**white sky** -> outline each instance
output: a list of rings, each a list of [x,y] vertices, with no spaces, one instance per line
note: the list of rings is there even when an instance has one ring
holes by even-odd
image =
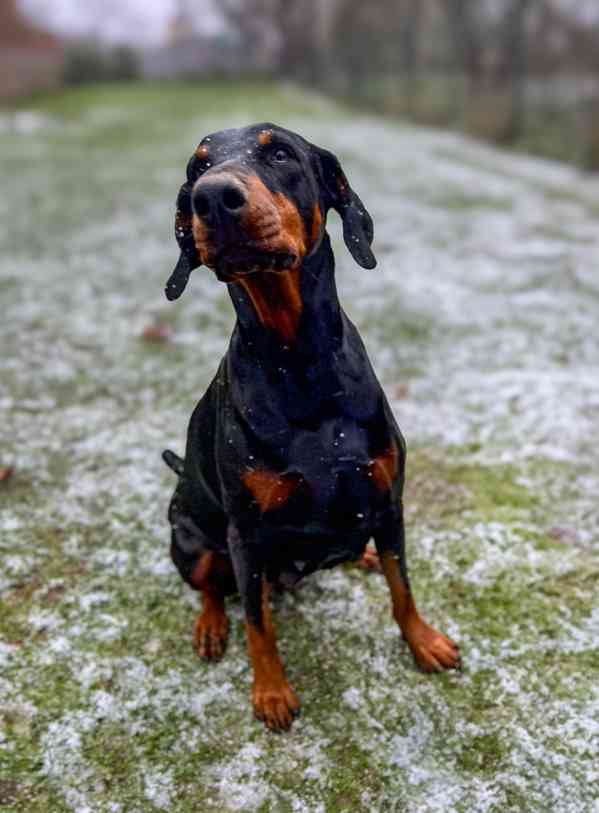
[[[180,0],[18,0],[23,11],[58,33],[69,35],[93,35],[111,42],[127,42],[133,44],[145,45],[160,42]],[[191,11],[197,30],[211,32],[222,30],[222,20],[218,12],[218,0],[183,0]],[[563,11],[574,15],[587,24],[599,24],[599,0],[552,0]],[[486,0],[492,10],[497,0]]]
[[[168,23],[174,14],[179,0],[18,0],[23,12],[59,34],[72,35],[93,35],[110,42],[127,42],[133,44],[145,45],[160,42]],[[222,30],[215,0],[191,0],[188,4],[193,11],[193,18],[197,20],[196,29],[204,31]]]
[[[595,0],[558,0],[557,4],[563,11],[573,15],[588,25],[593,25],[599,23],[599,3]]]

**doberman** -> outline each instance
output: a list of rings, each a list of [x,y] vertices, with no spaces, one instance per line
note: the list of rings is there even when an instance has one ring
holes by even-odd
[[[228,627],[224,597],[238,589],[244,606],[248,646],[254,674],[252,698],[255,715],[273,730],[289,729],[300,703],[289,685],[277,648],[269,600],[271,586],[291,586],[311,572],[360,558],[372,537],[391,593],[393,615],[419,666],[427,672],[460,667],[459,647],[424,621],[416,609],[408,579],[405,555],[402,501],[406,446],[357,330],[339,305],[334,276],[334,258],[325,225],[328,210],[333,207],[342,218],[344,240],[355,261],[364,268],[374,268],[372,219],[346,178],[335,155],[278,126],[266,123],[219,132],[204,138],[187,164],[187,179],[178,193],[175,232],[182,253],[165,290],[169,300],[179,298],[193,269],[205,264],[226,284],[238,317],[228,348],[213,381],[191,416],[184,461],[167,449],[162,456],[180,478],[168,510],[172,533],[171,555],[184,581],[203,594],[203,608],[194,628],[194,646],[203,658],[220,659],[226,646]]]

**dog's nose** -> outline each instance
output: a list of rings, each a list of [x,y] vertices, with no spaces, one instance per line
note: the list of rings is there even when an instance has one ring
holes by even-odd
[[[234,217],[240,216],[247,203],[247,196],[242,187],[228,180],[207,180],[198,184],[193,194],[193,209],[197,216],[206,219],[219,213]]]

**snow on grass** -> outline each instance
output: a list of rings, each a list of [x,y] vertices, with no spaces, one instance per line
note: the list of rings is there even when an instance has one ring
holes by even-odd
[[[22,135],[28,135],[43,130],[47,130],[58,126],[58,122],[51,117],[34,110],[22,110],[15,112],[8,112],[0,113],[0,133],[12,133]]]
[[[14,466],[13,476],[0,484],[0,805],[5,782],[13,782],[17,811],[276,811],[469,811],[597,811],[598,705],[599,452],[598,250],[599,182],[562,166],[493,150],[463,138],[353,115],[287,87],[138,86],[75,91],[51,98],[17,130],[9,113],[0,120],[0,147],[8,159],[0,241],[2,447],[0,466]],[[184,298],[173,306],[164,300],[163,287],[177,257],[171,220],[187,157],[201,137],[216,129],[263,119],[278,121],[337,152],[351,182],[375,218],[378,269],[367,273],[353,264],[331,215],[341,299],[360,328],[408,441],[407,511],[412,582],[425,616],[461,642],[466,667],[461,674],[426,677],[418,673],[391,620],[387,591],[381,578],[342,568],[319,574],[275,602],[281,652],[304,708],[290,736],[270,736],[251,717],[249,674],[240,603],[230,600],[231,641],[221,664],[201,664],[191,649],[191,627],[200,602],[179,580],[169,559],[165,513],[174,480],[159,458],[166,445],[182,451],[187,421],[227,345],[233,314],[224,289],[204,268],[194,271]],[[162,343],[143,340],[146,326],[166,322],[173,338]]]

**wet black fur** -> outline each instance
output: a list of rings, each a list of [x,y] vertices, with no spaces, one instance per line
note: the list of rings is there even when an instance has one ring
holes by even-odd
[[[313,571],[360,557],[369,539],[373,537],[379,550],[391,548],[398,558],[407,584],[401,499],[404,479],[405,443],[357,331],[340,306],[335,285],[333,252],[326,231],[316,249],[306,258],[300,271],[303,310],[295,340],[289,343],[260,324],[243,287],[233,283],[227,286],[238,316],[228,349],[213,381],[191,416],[184,461],[167,451],[164,459],[180,478],[169,507],[173,559],[186,582],[205,550],[213,550],[230,559],[248,616],[260,624],[260,576],[264,573],[272,583],[292,584]],[[343,220],[345,241],[355,260],[366,268],[376,265],[370,247],[373,235],[372,220],[350,187],[335,156],[270,123],[236,130],[223,131],[208,138],[211,165],[230,160],[259,175],[269,189],[283,192],[296,204],[310,231],[314,203],[319,202],[324,218],[329,207],[336,208]],[[241,479],[246,470],[262,468],[296,476],[301,484],[286,505],[263,514]],[[167,286],[167,297],[176,298],[183,290],[191,270],[199,264],[190,233],[176,233],[183,254]],[[368,474],[372,459],[387,452],[393,441],[399,451],[398,474],[390,491],[382,493]],[[178,197],[178,209],[185,214],[191,214],[193,184],[208,167],[194,156],[188,164],[188,178]],[[273,142],[263,149],[255,149],[260,130],[273,130]],[[273,151],[282,144],[293,157],[281,165],[272,160]]]

